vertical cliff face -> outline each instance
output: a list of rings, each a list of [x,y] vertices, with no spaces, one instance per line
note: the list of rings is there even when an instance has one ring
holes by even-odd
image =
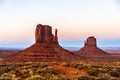
[[[44,25],[38,24],[36,28],[35,35],[35,42],[38,43],[58,43],[57,30],[56,28],[55,30],[55,37],[52,33],[52,27],[48,25]]]
[[[52,34],[52,27],[48,25],[45,25],[39,24],[36,26],[35,35],[35,44],[34,44],[26,49],[17,53],[13,55],[9,56],[7,60],[10,61],[21,61],[19,62],[28,61],[33,61],[31,62],[39,61],[43,61],[41,62],[46,61],[72,61],[79,60],[79,58],[73,54],[73,53],[66,50],[59,45],[58,42],[57,29],[55,29],[55,35]]]
[[[90,36],[92,37],[88,37],[87,40],[86,40],[84,45],[86,46],[84,47],[88,46],[92,46],[96,47],[97,46],[96,39],[94,36]]]
[[[84,47],[80,49],[80,50],[76,52],[78,54],[76,55],[85,56],[106,56],[110,55],[106,52],[97,47],[97,45],[96,38],[93,36],[89,36],[91,37],[88,37],[84,44]]]

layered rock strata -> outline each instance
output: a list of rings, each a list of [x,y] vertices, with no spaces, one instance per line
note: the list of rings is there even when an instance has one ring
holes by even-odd
[[[55,62],[53,61],[75,61],[79,59],[78,57],[71,52],[70,52],[67,50],[66,50],[60,46],[58,42],[57,29],[55,29],[55,35],[52,34],[52,27],[48,25],[45,25],[39,24],[36,26],[35,35],[35,44],[34,44],[26,49],[10,56],[8,58],[7,56],[7,61],[10,61],[17,62],[15,61],[19,62],[17,61],[22,62],[40,62],[38,61],[42,62],[47,61],[47,62],[51,61]]]

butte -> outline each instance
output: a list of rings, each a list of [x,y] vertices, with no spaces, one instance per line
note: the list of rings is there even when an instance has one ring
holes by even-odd
[[[96,38],[93,36],[89,36],[91,37],[88,37],[86,41],[84,43],[84,47],[80,49],[80,50],[76,52],[77,55],[82,56],[109,56],[109,53],[106,52],[97,47]]]
[[[52,34],[52,27],[48,25],[45,25],[39,24],[36,26],[35,35],[35,43],[31,46],[26,49],[15,54],[11,55],[7,57],[7,61],[18,62],[38,62],[38,61],[42,62],[59,61],[57,62],[62,61],[75,61],[79,59],[76,55],[71,52],[70,52],[67,50],[66,50],[60,46],[58,42],[57,29],[55,29],[55,35]]]

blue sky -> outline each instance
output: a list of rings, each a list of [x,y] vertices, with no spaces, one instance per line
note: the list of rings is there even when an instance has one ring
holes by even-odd
[[[57,28],[59,32],[58,34],[59,36],[59,41],[62,46],[67,47],[79,47],[83,46],[83,43],[85,39],[89,36],[94,36],[97,38],[98,46],[109,47],[119,47],[120,45],[120,1],[118,0],[0,0],[0,47],[27,47],[34,43],[34,34],[35,26],[40,23],[43,24],[47,24],[53,26],[53,33],[55,28]]]

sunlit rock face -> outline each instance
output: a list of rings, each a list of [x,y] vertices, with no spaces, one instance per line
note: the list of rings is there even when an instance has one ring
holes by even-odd
[[[55,37],[52,33],[52,27],[48,25],[44,25],[38,24],[36,28],[35,35],[35,39],[36,43],[58,43],[57,30],[56,28],[55,30]]]
[[[106,52],[97,47],[97,45],[96,38],[93,36],[89,36],[91,37],[88,37],[84,44],[84,47],[80,49],[80,50],[76,52],[77,55],[82,56],[108,56],[110,55]]]
[[[19,52],[8,57],[7,58],[6,60],[8,61],[19,62],[36,62],[40,61],[41,62],[46,61],[44,62],[48,61],[47,62],[51,61],[55,62],[53,61],[75,61],[80,59],[76,56],[76,55],[71,52],[70,52],[67,50],[66,50],[60,46],[58,42],[57,29],[55,29],[55,35],[52,34],[52,27],[48,25],[45,25],[39,24],[36,26],[35,35],[35,43],[31,46],[22,51]]]
[[[86,46],[84,47],[88,46],[92,46],[96,47],[97,46],[96,39],[94,36],[90,36],[92,37],[88,37],[87,40],[86,40],[84,45]]]

